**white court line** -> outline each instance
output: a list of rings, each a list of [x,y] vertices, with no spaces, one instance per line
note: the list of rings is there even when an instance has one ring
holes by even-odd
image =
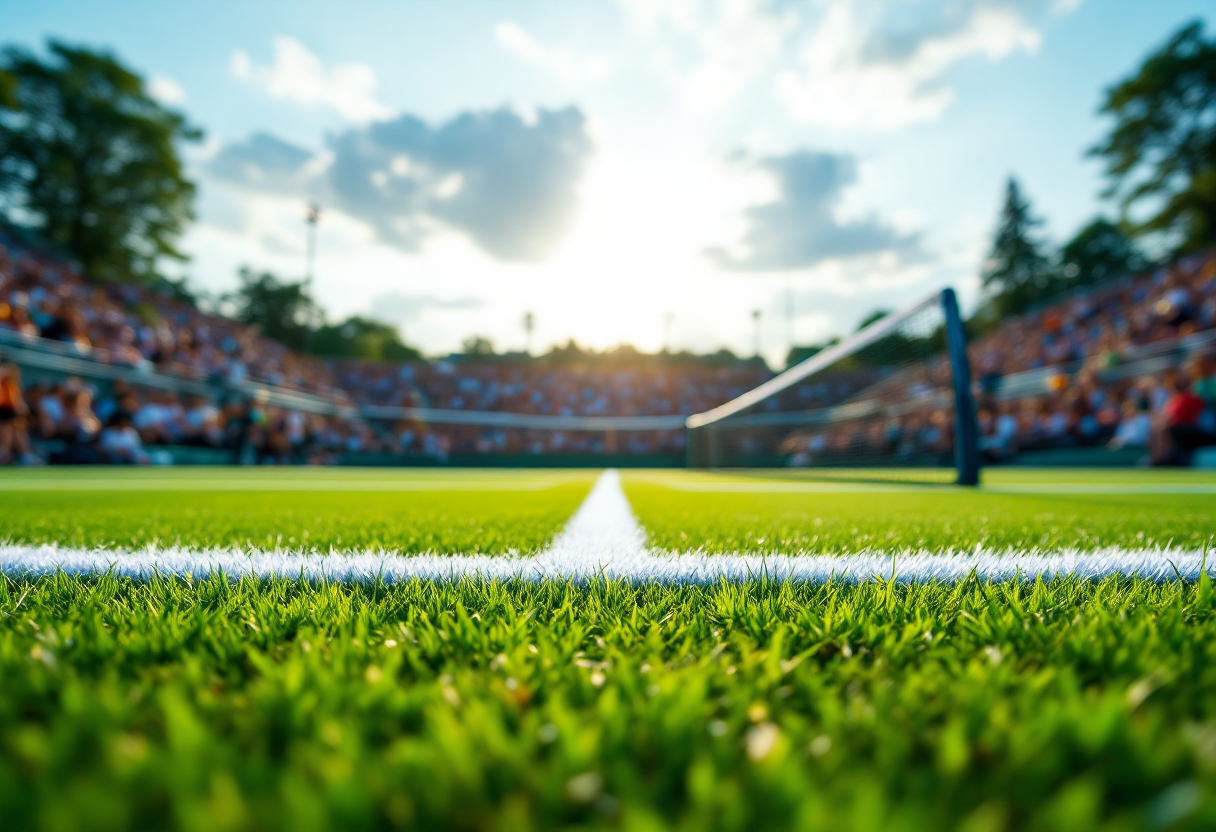
[[[454,580],[464,578],[585,581],[597,577],[659,583],[708,583],[746,580],[761,577],[817,582],[835,580],[859,582],[894,576],[897,581],[959,581],[974,573],[981,579],[1002,580],[1062,577],[1099,578],[1117,574],[1161,580],[1198,578],[1205,558],[1201,550],[1176,548],[1134,549],[1107,548],[1095,551],[977,550],[971,552],[913,551],[898,553],[871,551],[838,556],[672,553],[647,551],[644,533],[634,518],[615,471],[604,472],[580,508],[548,548],[533,558],[474,555],[402,555],[391,553],[332,554],[175,548],[116,551],[8,544],[0,545],[0,571],[10,575],[93,574],[108,572],[141,579],[156,575],[201,576],[220,571],[231,577],[280,577],[344,581]],[[1206,570],[1216,577],[1216,557]]]
[[[0,479],[0,491],[43,492],[78,491],[300,491],[326,492],[359,491],[537,491],[551,488],[572,480],[393,480],[249,479],[173,478],[105,479],[97,478],[64,480]]]
[[[1201,495],[1216,494],[1216,483],[1007,483],[985,484],[976,489],[944,483],[928,483],[788,482],[665,482],[648,480],[647,484],[658,484],[678,491],[704,493],[910,493],[933,494],[953,493],[1050,494],[1107,494],[1111,495],[1192,494]]]

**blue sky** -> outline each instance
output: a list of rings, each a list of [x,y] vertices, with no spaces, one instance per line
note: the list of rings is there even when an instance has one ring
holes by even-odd
[[[676,348],[751,350],[753,309],[763,310],[762,349],[775,360],[793,340],[804,343],[849,331],[872,309],[897,307],[946,284],[956,286],[971,304],[1006,177],[1016,173],[1054,241],[1063,240],[1100,209],[1101,171],[1083,152],[1103,134],[1100,94],[1187,20],[1216,17],[1209,0],[628,0],[258,2],[88,2],[9,0],[0,6],[2,41],[37,48],[49,36],[111,50],[152,79],[157,93],[207,131],[206,142],[187,151],[199,188],[198,219],[185,241],[190,279],[213,292],[231,288],[243,263],[298,278],[304,271],[303,205],[311,198],[322,204],[316,291],[332,315],[372,314],[400,325],[408,340],[438,354],[476,332],[507,349],[523,347],[522,315],[536,313],[535,349],[572,337],[600,348],[625,341],[651,351],[662,345],[667,322]]]

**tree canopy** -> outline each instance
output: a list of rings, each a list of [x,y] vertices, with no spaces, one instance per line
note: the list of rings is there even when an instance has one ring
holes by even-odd
[[[352,316],[337,324],[324,324],[316,328],[309,338],[309,324],[323,318],[324,314],[309,295],[305,283],[285,281],[268,272],[257,273],[247,267],[240,271],[240,283],[237,290],[223,298],[231,307],[232,317],[244,324],[258,327],[262,333],[296,350],[319,356],[374,360],[418,361],[422,356],[417,349],[403,343],[396,328],[388,324],[360,316]]]
[[[47,60],[20,48],[7,48],[0,57],[0,206],[11,221],[29,224],[78,259],[88,275],[101,280],[152,280],[162,259],[186,259],[175,245],[191,215],[195,186],[186,179],[178,145],[201,139],[202,132],[152,98],[142,78],[111,55],[49,41]]]
[[[1144,216],[1132,222],[1135,232],[1160,234],[1166,249],[1179,253],[1207,248],[1216,242],[1216,37],[1206,38],[1202,21],[1196,21],[1180,29],[1164,46],[1148,57],[1136,72],[1110,88],[1100,111],[1114,118],[1115,123],[1110,135],[1090,152],[1105,159],[1110,185],[1107,195],[1118,198],[1126,215],[1131,216],[1141,207]]]
[[[263,334],[296,350],[303,350],[308,342],[309,322],[315,319],[315,308],[303,282],[283,282],[270,272],[256,273],[248,268],[242,268],[239,273],[240,283],[236,291],[224,298],[233,305],[233,319],[245,324],[258,327]]]
[[[391,325],[359,316],[353,316],[337,324],[322,326],[315,331],[312,341],[312,353],[320,356],[392,361],[408,361],[419,360],[423,357],[417,349],[402,342],[398,330]]]
[[[1098,217],[1085,226],[1067,243],[1061,248],[1059,256],[1061,290],[1097,284],[1107,280],[1135,273],[1146,268],[1147,261],[1135,242],[1118,225],[1103,217]]]
[[[1007,184],[1006,193],[992,249],[982,271],[982,285],[989,295],[992,311],[1000,318],[1019,313],[1046,295],[1050,287],[1052,276],[1048,257],[1043,253],[1037,230],[1043,222],[1032,214],[1029,202],[1024,196],[1016,180],[1011,177]]]
[[[462,354],[476,356],[489,356],[497,354],[495,348],[491,340],[484,336],[474,335],[466,338],[462,342]]]

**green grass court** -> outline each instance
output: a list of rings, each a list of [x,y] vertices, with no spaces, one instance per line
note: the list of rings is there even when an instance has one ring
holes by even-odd
[[[417,469],[180,469],[106,471],[54,469],[0,472],[0,536],[12,542],[129,548],[177,545],[336,550],[382,549],[404,552],[527,554],[541,550],[573,513],[595,482],[597,471]],[[706,473],[677,471],[624,471],[624,490],[652,545],[659,549],[833,554],[866,549],[972,549],[976,546],[1023,548],[1092,548],[1164,545],[1201,546],[1216,533],[1216,472],[1032,470],[986,471],[984,486],[976,491],[924,481],[939,474],[920,471]]]
[[[617,581],[310,583],[280,579],[7,576],[0,583],[0,815],[16,829],[531,829],[1112,830],[1216,828],[1216,601],[1211,580],[1076,579],[1018,582],[808,584],[765,580],[665,586]],[[590,492],[598,471],[176,470],[0,471],[0,550],[43,543],[124,551],[167,546],[532,556],[542,552]],[[1190,471],[1009,471],[986,472],[986,487],[973,492],[924,481],[914,473],[624,471],[621,484],[652,548],[677,552],[845,554],[858,551],[1179,547],[1202,551],[1216,534],[1216,474]]]

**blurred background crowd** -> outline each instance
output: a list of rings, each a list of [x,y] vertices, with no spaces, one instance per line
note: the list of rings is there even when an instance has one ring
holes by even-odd
[[[638,354],[627,349],[599,356],[569,347],[546,356],[457,355],[437,360],[388,361],[302,355],[250,326],[198,307],[195,301],[167,287],[91,283],[67,262],[27,245],[12,232],[0,235],[0,344],[83,360],[71,367],[122,367],[138,373],[134,380],[81,373],[24,372],[10,360],[0,370],[0,463],[147,463],[173,460],[163,449],[207,448],[235,462],[331,462],[352,454],[402,455],[437,460],[480,454],[680,454],[684,441],[682,429],[611,431],[445,424],[425,411],[468,411],[559,416],[687,416],[729,401],[774,375],[759,359]],[[1206,253],[1095,286],[1005,320],[970,346],[984,452],[991,462],[1007,461],[1025,451],[1094,445],[1142,449],[1147,459],[1165,465],[1216,438],[1216,354],[1209,345],[1216,334],[1216,256]],[[927,407],[919,413],[893,420],[794,434],[781,449],[791,464],[813,464],[862,445],[949,452],[952,440],[948,411]],[[879,401],[894,384],[874,368],[854,367],[814,378],[789,390],[777,408],[807,410],[864,393]],[[950,385],[941,361],[935,373],[900,378],[902,395],[925,397]],[[307,392],[309,407],[291,407],[273,401],[267,389]],[[185,393],[164,381],[196,381],[206,386]],[[387,409],[368,419],[367,407]]]

